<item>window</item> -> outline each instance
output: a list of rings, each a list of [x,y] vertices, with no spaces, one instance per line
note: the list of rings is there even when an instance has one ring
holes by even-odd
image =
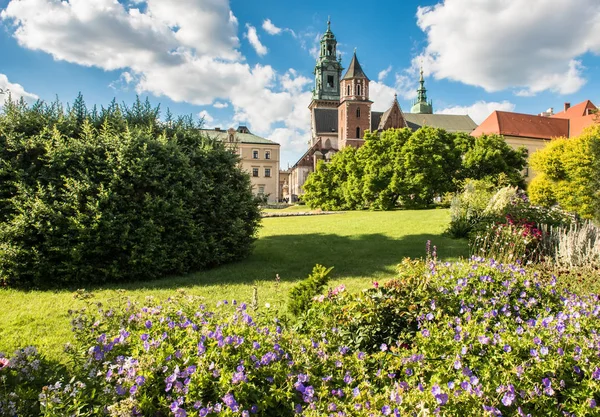
[[[361,112],[360,113],[360,108],[357,108],[356,111],[356,117],[359,118],[360,118]]]
[[[523,174],[524,176],[525,177],[529,177],[529,167],[525,167],[524,170]]]
[[[252,176],[254,177],[258,177],[259,175],[259,168],[257,167],[253,167],[252,170]]]
[[[334,86],[334,79],[333,75],[328,75],[327,78],[327,87],[333,88]]]
[[[356,130],[356,138],[360,138],[360,127],[357,127]]]
[[[347,87],[347,95],[350,95],[351,93],[351,87],[349,84]]]
[[[256,150],[251,151],[253,152],[253,159],[259,159],[259,152],[260,151]]]
[[[332,47],[330,44],[327,48],[327,55],[330,56],[332,55]]]
[[[260,195],[264,195],[265,187],[264,185],[259,185],[258,188],[258,194]]]
[[[271,168],[265,168],[265,177],[271,177]]]
[[[361,87],[362,86],[358,85],[356,87],[356,95],[361,95]]]
[[[271,151],[267,150],[266,152],[265,150],[265,159],[271,159]]]

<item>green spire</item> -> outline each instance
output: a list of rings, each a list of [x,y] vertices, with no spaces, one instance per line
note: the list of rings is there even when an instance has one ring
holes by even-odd
[[[421,65],[420,72],[420,78],[419,83],[420,85],[417,91],[417,98],[413,104],[411,109],[411,113],[424,114],[432,114],[433,112],[432,101],[427,102],[427,98],[424,78],[423,73],[423,69]]]
[[[340,95],[340,88],[339,84],[342,70],[341,57],[338,61],[337,50],[337,43],[335,36],[331,30],[331,22],[328,17],[326,32],[323,35],[320,42],[320,53],[316,63],[314,72],[315,76],[315,86],[313,92],[313,99],[339,101]]]

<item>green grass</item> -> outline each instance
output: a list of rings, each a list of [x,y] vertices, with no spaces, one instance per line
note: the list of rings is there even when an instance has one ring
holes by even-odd
[[[334,267],[331,286],[344,283],[351,292],[369,285],[372,280],[391,278],[395,272],[395,266],[405,257],[423,257],[427,240],[438,246],[438,257],[443,258],[457,258],[469,254],[466,242],[441,236],[449,221],[448,210],[424,210],[419,211],[366,212],[349,212],[341,214],[317,216],[273,218],[265,218],[253,254],[245,260],[206,271],[158,280],[87,289],[99,300],[106,301],[125,295],[142,301],[147,295],[165,299],[180,287],[189,293],[203,296],[209,304],[224,299],[251,300],[254,283],[258,286],[259,301],[261,305],[268,302],[274,306],[283,307],[289,290],[295,281],[305,278],[316,263]],[[82,307],[84,302],[74,299],[72,291],[32,291],[0,290],[0,351],[12,353],[16,348],[32,344],[37,346],[52,359],[60,359],[62,347],[71,337],[68,310]],[[276,273],[282,278],[278,289],[275,284]],[[123,294],[117,289],[125,289]]]

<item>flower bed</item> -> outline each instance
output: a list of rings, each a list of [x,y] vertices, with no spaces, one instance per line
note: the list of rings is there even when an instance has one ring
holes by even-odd
[[[10,404],[10,391],[38,386],[33,381],[14,383],[25,370],[31,374],[30,360],[2,358],[0,373],[6,391],[0,392],[0,414],[34,408],[39,396],[40,411],[48,416],[80,415],[267,416],[324,416],[438,415],[447,416],[514,415],[599,415],[595,403],[600,400],[600,337],[597,327],[600,304],[598,295],[582,296],[557,292],[554,280],[543,281],[536,273],[516,265],[505,265],[479,258],[452,264],[439,262],[433,257],[423,261],[405,261],[397,278],[354,295],[340,288],[315,299],[299,322],[293,323],[272,309],[254,309],[242,303],[223,302],[211,309],[198,298],[179,294],[163,302],[148,301],[142,306],[123,299],[118,306],[102,306],[75,313],[73,321],[77,342],[67,350],[72,361],[69,370],[58,376],[39,375],[46,386],[29,399],[22,397],[20,404]],[[395,314],[381,315],[381,306],[397,306]],[[360,335],[373,343],[357,340]]]

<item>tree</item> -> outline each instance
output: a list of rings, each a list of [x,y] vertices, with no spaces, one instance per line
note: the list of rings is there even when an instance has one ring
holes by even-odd
[[[538,174],[529,185],[528,191],[531,201],[544,206],[559,205],[564,209],[576,213],[585,218],[595,218],[600,219],[600,126],[596,125],[585,130],[580,136],[571,138],[561,138],[551,141],[546,147],[535,152],[531,157],[531,166]]]
[[[482,135],[478,137],[474,137],[469,135],[458,135],[456,139],[457,145],[463,154],[462,159],[462,177],[474,179],[488,179],[496,183],[500,177],[507,178],[509,185],[524,187],[524,183],[521,171],[525,167],[527,158],[527,150],[523,147],[516,150],[511,147],[501,136],[493,134],[494,135]]]
[[[477,179],[492,178],[498,181],[501,177],[508,178],[511,185],[523,182],[520,172],[525,163],[523,150],[513,151],[500,136],[486,136],[478,139],[462,133],[450,133],[442,129],[424,127],[414,132],[407,128],[391,129],[381,132],[365,132],[365,144],[358,149],[347,147],[333,157],[331,162],[320,164],[304,185],[304,200],[312,207],[343,209],[372,209],[389,210],[400,204],[406,207],[431,204],[435,196],[456,190],[461,180],[468,178]]]
[[[31,287],[75,286],[140,279],[151,279],[170,274],[180,274],[240,259],[250,253],[260,221],[260,213],[253,197],[249,176],[239,167],[239,157],[226,148],[224,144],[206,137],[191,118],[179,118],[168,126],[158,121],[158,109],[139,102],[123,113],[115,103],[92,117],[82,98],[65,113],[62,106],[40,102],[28,107],[24,102],[8,103],[0,114],[0,285]]]

